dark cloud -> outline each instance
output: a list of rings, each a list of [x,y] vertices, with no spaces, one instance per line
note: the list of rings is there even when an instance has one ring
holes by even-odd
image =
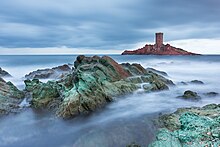
[[[220,12],[220,0],[186,0],[182,1],[178,0],[114,0],[109,1],[97,0],[83,0],[79,1],[73,0],[37,0],[8,0],[1,2],[0,8],[0,46],[7,47],[40,47],[63,46],[78,48],[87,48],[108,49],[125,47],[127,45],[148,40],[149,41],[153,41],[154,32],[163,31],[166,35],[167,40],[202,38],[219,38],[220,30],[219,26],[220,22],[219,16]]]

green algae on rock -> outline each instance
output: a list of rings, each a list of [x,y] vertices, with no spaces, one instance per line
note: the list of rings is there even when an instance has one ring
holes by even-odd
[[[86,114],[104,106],[108,103],[114,100],[114,97],[130,93],[138,89],[138,84],[145,83],[149,83],[149,88],[145,91],[153,91],[169,89],[168,85],[174,85],[173,82],[157,74],[152,72],[145,69],[139,64],[119,64],[111,58],[107,56],[100,57],[98,56],[88,57],[81,55],[79,55],[74,63],[74,70],[70,73],[66,75],[61,79],[57,81],[50,81],[46,83],[43,83],[35,79],[31,81],[27,79],[25,82],[26,86],[26,90],[31,93],[33,97],[32,102],[32,106],[37,107],[47,107],[48,103],[55,100],[60,100],[57,111],[57,115],[64,118],[68,118],[76,116],[80,114]]]
[[[32,93],[32,98],[31,102],[32,106],[36,108],[40,108],[47,107],[50,102],[55,100],[59,98],[60,95],[58,89],[60,88],[58,84],[57,83],[52,81],[48,81],[47,83],[43,83],[41,82],[37,79],[33,79],[32,81],[30,80],[26,80],[24,81],[26,86],[25,90]]]
[[[173,147],[183,146],[185,147],[212,146],[216,147],[220,146],[220,105],[213,104],[209,104],[201,108],[196,107],[188,108],[181,108],[179,109],[175,112],[171,114],[164,115],[159,118],[159,122],[160,126],[164,129],[160,129],[156,137],[156,139],[153,143],[148,146],[153,147]]]

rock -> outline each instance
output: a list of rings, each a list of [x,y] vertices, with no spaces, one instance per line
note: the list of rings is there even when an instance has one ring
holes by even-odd
[[[205,83],[199,80],[193,80],[189,82],[192,84],[203,84]]]
[[[26,86],[25,90],[28,92],[31,92],[32,94],[31,106],[35,108],[46,108],[44,107],[50,108],[56,106],[58,106],[58,104],[61,100],[59,99],[60,95],[59,91],[57,90],[61,89],[59,85],[55,82],[51,81],[46,82],[48,83],[43,83],[41,82],[37,79],[33,79],[32,81],[30,80],[26,80],[24,81]]]
[[[168,74],[166,72],[157,70],[153,68],[148,68],[145,70],[153,72],[162,76],[168,76]]]
[[[185,91],[183,95],[178,97],[178,98],[189,99],[194,100],[198,100],[202,98],[195,92],[188,90],[186,91]]]
[[[205,83],[199,80],[193,80],[188,82],[185,82],[181,81],[183,82],[179,82],[179,84],[184,85],[192,84],[196,84],[201,85]]]
[[[157,135],[156,140],[149,146],[151,147],[155,147],[166,146],[164,147],[173,146],[219,146],[220,144],[220,132],[219,134],[220,126],[220,105],[214,104],[210,104],[201,108],[197,107],[187,108],[182,108],[171,114],[167,114],[162,116],[160,116],[159,121],[160,127],[164,128],[160,130]]]
[[[187,82],[183,82],[183,81],[179,83],[182,85],[188,85],[188,83]]]
[[[12,77],[8,72],[4,70],[0,67],[0,77]]]
[[[173,133],[166,129],[160,129],[157,134],[156,137],[156,141],[154,141],[151,145],[150,143],[149,147],[182,147],[182,146],[179,139],[174,135],[173,134]]]
[[[54,105],[58,106],[56,112],[57,115],[64,118],[68,118],[76,116],[80,114],[87,114],[105,106],[109,102],[113,101],[114,97],[121,95],[130,93],[138,89],[138,84],[149,82],[149,87],[148,91],[156,91],[160,90],[169,89],[168,85],[174,85],[173,82],[155,73],[150,72],[145,69],[139,64],[119,64],[111,58],[107,56],[99,57],[98,56],[88,57],[81,55],[76,58],[74,65],[75,69],[71,72],[63,77],[59,80],[55,81],[50,81],[46,83],[43,83],[36,79],[32,80],[25,80],[26,90],[30,93],[32,93],[33,98],[32,103],[32,107],[41,108],[48,107],[48,104],[52,103]],[[54,104],[54,101],[58,103]]]
[[[0,79],[0,95],[4,96],[5,97],[9,97],[18,99],[22,99],[24,97],[24,93],[22,91],[18,90],[18,88],[14,86],[11,82],[5,82],[1,77]]]
[[[65,64],[64,65],[56,67],[49,69],[42,69],[35,71],[32,72],[26,75],[25,76],[26,79],[46,79],[50,78],[54,79],[58,79],[71,72],[71,67],[69,65]]]
[[[219,95],[219,93],[215,92],[207,92],[209,93],[205,93],[205,95],[210,97],[214,97]]]
[[[146,44],[144,47],[136,50],[130,51],[126,50],[121,54],[124,55],[200,55],[195,53],[185,51],[185,50],[178,48],[174,47],[169,44],[164,45],[162,41],[161,43],[161,39],[158,40],[156,37],[156,43],[153,45]]]
[[[169,80],[158,74],[151,71],[145,69],[139,64],[133,64],[125,63],[127,64],[122,64],[123,68],[133,76],[132,76],[126,79],[133,83],[150,83],[148,84],[143,85],[143,88],[147,91],[153,91],[164,90],[169,89],[167,85],[169,85],[173,86],[175,84],[170,80]]]
[[[135,142],[133,143],[132,143],[126,146],[127,147],[141,147],[141,146],[135,143]]]
[[[19,103],[23,100],[24,96],[24,93],[18,89],[10,82],[5,82],[1,77],[0,79],[0,115],[5,114],[7,114],[11,112],[15,112],[18,111],[19,107]]]
[[[81,114],[86,114],[97,109],[102,107],[109,102],[113,100],[113,97],[123,94],[129,93],[137,89],[136,85],[125,81],[126,78],[130,76],[130,74],[124,70],[122,66],[109,57],[105,56],[101,58],[96,56],[92,57],[79,56],[74,64],[75,67],[74,86],[70,91],[65,94],[64,100],[60,108],[62,108],[56,113],[62,117],[67,118]]]

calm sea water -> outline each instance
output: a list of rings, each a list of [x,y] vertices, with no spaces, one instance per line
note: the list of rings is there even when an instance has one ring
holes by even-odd
[[[135,142],[143,146],[147,146],[153,139],[155,135],[156,129],[153,124],[153,118],[157,117],[160,112],[171,112],[180,107],[195,106],[202,106],[211,103],[220,103],[220,97],[208,97],[203,94],[212,91],[220,93],[220,56],[129,56],[111,55],[111,57],[120,63],[124,62],[135,63],[139,63],[146,67],[150,67],[167,72],[169,76],[167,77],[176,83],[176,87],[170,87],[170,91],[166,91],[151,93],[144,93],[141,89],[133,94],[118,98],[115,102],[110,104],[104,108],[86,117],[80,117],[70,120],[61,120],[43,112],[38,112],[28,109],[21,113],[0,118],[0,147],[27,147],[31,146],[36,147],[42,146],[73,147],[122,147],[132,142]],[[48,68],[68,63],[73,63],[76,57],[75,55],[61,55],[59,56],[0,56],[0,67],[8,71],[14,78],[5,80],[10,80],[21,89],[24,88],[23,79],[24,75],[34,70],[44,68]],[[175,97],[182,95],[184,91],[189,89],[197,92],[203,99],[199,102],[194,102],[181,100]],[[195,79],[203,81],[205,85],[182,85],[178,83],[182,81],[187,82]]]

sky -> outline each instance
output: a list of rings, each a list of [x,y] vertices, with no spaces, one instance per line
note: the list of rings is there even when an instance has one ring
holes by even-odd
[[[220,1],[218,0],[6,0],[1,2],[0,7],[0,54],[104,54],[117,54],[126,49],[136,49],[141,47],[146,44],[154,44],[154,32],[163,32],[165,43],[170,43],[171,45],[185,49],[189,51],[205,54],[220,54]]]

